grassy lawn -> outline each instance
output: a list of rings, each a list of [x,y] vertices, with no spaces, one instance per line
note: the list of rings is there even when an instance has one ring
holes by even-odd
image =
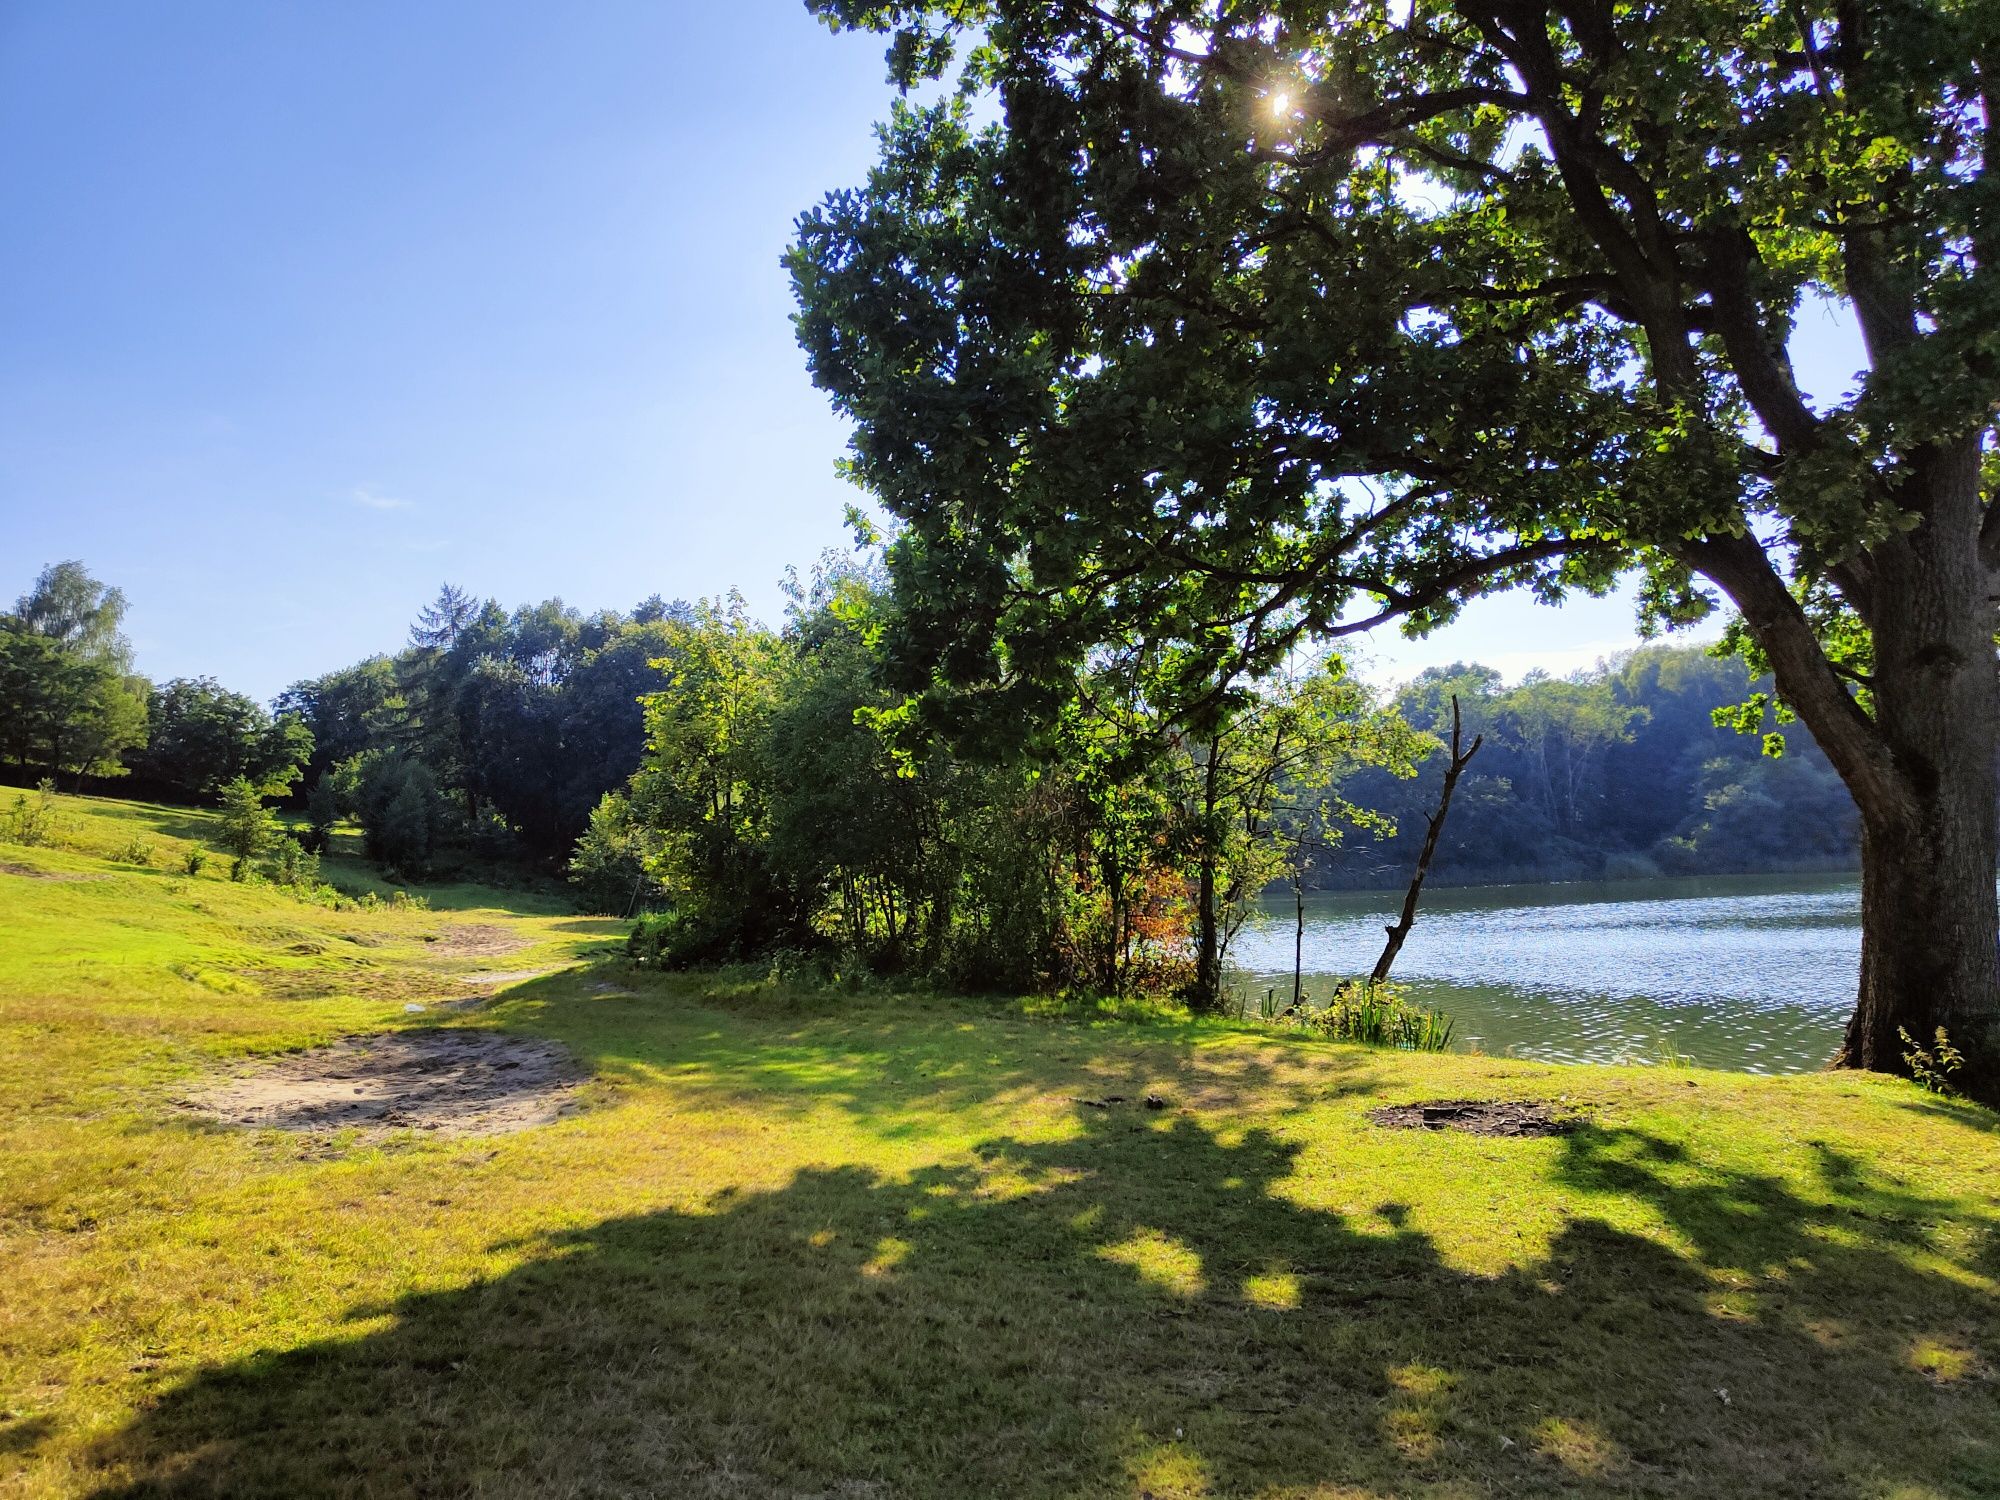
[[[1167,1020],[1117,1020],[1002,1002],[791,994],[768,984],[638,976],[600,958],[620,926],[472,887],[438,892],[432,910],[333,910],[178,870],[199,814],[63,798],[67,849],[0,848],[0,1492],[21,1494],[1039,1496],[2000,1495],[2000,1121],[1887,1080],[1533,1065],[1473,1056],[1413,1057]],[[176,1106],[192,1084],[243,1058],[389,1027],[489,1027],[565,1043],[592,1072],[579,1114],[509,1136],[313,1136],[206,1123]],[[1366,1117],[1383,1103],[1465,1096],[1562,1101],[1586,1120],[1569,1136],[1518,1140],[1379,1128]],[[531,972],[476,1010],[442,1009],[469,971]],[[525,943],[502,958],[455,940],[467,927]],[[107,859],[138,831],[157,846],[149,869]]]

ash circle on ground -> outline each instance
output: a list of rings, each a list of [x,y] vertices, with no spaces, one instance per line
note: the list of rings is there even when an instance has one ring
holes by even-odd
[[[1575,1130],[1582,1121],[1572,1113],[1560,1112],[1545,1105],[1520,1101],[1458,1099],[1426,1101],[1371,1110],[1369,1119],[1379,1125],[1392,1128],[1460,1131],[1483,1136],[1522,1137],[1561,1135]]]

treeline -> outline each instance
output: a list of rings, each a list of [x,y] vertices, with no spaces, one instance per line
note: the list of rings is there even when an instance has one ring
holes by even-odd
[[[178,679],[155,685],[135,672],[123,624],[127,603],[122,591],[99,582],[78,561],[47,566],[11,611],[0,615],[0,766],[15,783],[46,779],[76,786],[118,777],[129,792],[190,801],[213,801],[231,784],[244,781],[266,797],[283,795],[295,787],[314,746],[310,732],[294,715],[273,714],[247,696],[226,690],[212,678]]]
[[[17,784],[49,779],[74,787],[114,783],[122,794],[213,804],[242,784],[308,812],[314,846],[344,817],[359,821],[370,856],[402,876],[427,876],[471,857],[559,870],[604,792],[623,785],[638,765],[644,737],[640,697],[665,681],[652,662],[666,650],[665,623],[688,607],[650,598],[630,613],[581,613],[554,600],[509,611],[448,586],[419,614],[403,650],[291,685],[267,708],[205,677],[152,684],[135,672],[123,628],[126,598],[74,561],[49,566],[0,622],[0,771]]]
[[[459,852],[553,866],[569,854],[604,792],[622,786],[638,766],[645,735],[639,699],[665,682],[654,662],[671,650],[671,622],[688,617],[688,606],[651,597],[628,614],[608,610],[585,614],[554,600],[509,610],[448,585],[417,617],[405,649],[291,685],[276,701],[278,715],[304,725],[312,740],[303,775],[314,820],[351,815],[360,823],[370,856],[397,871],[419,875]]]
[[[1835,775],[1802,735],[1781,758],[1717,722],[1763,687],[1738,662],[1691,649],[1641,649],[1591,672],[1506,686],[1492,669],[1465,665],[1427,671],[1384,703],[1327,657],[1260,680],[1188,681],[1189,657],[1138,647],[1100,652],[1062,695],[1029,710],[962,700],[943,718],[888,687],[891,602],[879,576],[837,559],[789,585],[785,623],[770,629],[749,618],[739,597],[584,614],[555,601],[508,610],[449,586],[420,613],[403,648],[291,686],[266,708],[205,678],[150,684],[133,673],[120,595],[71,562],[48,569],[0,624],[0,758],[14,778],[123,776],[131,790],[191,800],[281,796],[306,812],[312,850],[351,818],[375,861],[413,879],[479,861],[567,873],[592,908],[646,916],[635,942],[645,961],[676,965],[792,955],[826,967],[923,975],[960,987],[1217,991],[1231,939],[1271,886],[1396,886],[1406,879],[1439,783],[1453,697],[1483,746],[1457,791],[1434,878],[1465,883],[1826,867],[1854,860],[1854,812]]]
[[[1695,648],[1649,647],[1565,679],[1536,675],[1509,689],[1491,668],[1462,664],[1428,670],[1395,696],[1394,708],[1421,730],[1448,734],[1453,694],[1461,703],[1467,734],[1485,739],[1456,793],[1435,864],[1437,880],[1464,884],[1850,868],[1858,861],[1856,810],[1838,777],[1807,734],[1786,734],[1780,747],[1717,722],[1770,684],[1751,678],[1741,661]],[[1358,832],[1329,854],[1311,878],[1314,885],[1367,888],[1396,884],[1407,876],[1444,772],[1438,756],[1411,782],[1363,770],[1345,787],[1348,797],[1385,815],[1396,827],[1391,837]]]

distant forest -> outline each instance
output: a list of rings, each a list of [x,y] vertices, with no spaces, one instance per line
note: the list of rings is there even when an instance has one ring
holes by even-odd
[[[1838,777],[1809,736],[1797,731],[1770,742],[1717,722],[1771,685],[1751,677],[1741,662],[1697,647],[1648,646],[1563,678],[1534,674],[1510,689],[1492,668],[1461,664],[1427,670],[1395,695],[1392,705],[1415,727],[1448,737],[1454,693],[1461,704],[1467,742],[1477,732],[1485,740],[1457,788],[1433,869],[1436,881],[1457,884],[1844,869],[1858,864],[1856,810]],[[1408,878],[1444,773],[1443,755],[1433,754],[1413,781],[1365,767],[1342,782],[1343,797],[1395,820],[1392,838],[1351,830],[1306,875],[1309,886],[1365,889],[1398,885]]]
[[[0,773],[21,784],[45,775],[124,794],[208,802],[237,777],[327,823],[341,815],[360,820],[375,858],[406,871],[446,868],[466,856],[561,871],[608,795],[622,795],[647,756],[646,697],[666,694],[677,678],[665,665],[716,630],[697,606],[652,597],[629,611],[582,612],[556,600],[509,609],[449,587],[419,613],[404,647],[291,685],[268,708],[205,677],[152,683],[135,675],[121,630],[124,597],[71,562],[51,568],[0,622]],[[1537,674],[1510,688],[1492,668],[1463,664],[1428,670],[1388,698],[1349,696],[1341,713],[1396,718],[1441,740],[1448,734],[1453,695],[1482,747],[1458,788],[1432,878],[1458,884],[1844,868],[1856,863],[1856,816],[1841,783],[1807,735],[1790,734],[1781,747],[1727,727],[1734,707],[1769,689],[1737,660],[1696,647],[1652,646],[1561,679]],[[1407,879],[1443,774],[1444,757],[1417,741],[1419,756],[1351,754],[1316,787],[1295,787],[1273,807],[1296,831],[1304,884],[1315,888],[1395,888]],[[818,576],[819,595],[793,584],[793,649],[826,661],[826,648],[803,623],[828,614],[827,576]],[[805,728],[797,758],[811,765],[815,733]],[[777,691],[812,696],[797,672]],[[817,754],[833,753],[835,735],[821,729]],[[857,686],[853,702],[886,703]],[[1390,819],[1394,833],[1355,811]]]

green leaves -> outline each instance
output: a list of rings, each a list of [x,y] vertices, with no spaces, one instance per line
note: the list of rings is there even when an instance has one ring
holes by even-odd
[[[76,561],[47,566],[10,614],[0,615],[0,757],[20,771],[45,775],[124,775],[123,754],[147,741],[147,683],[132,672],[130,646],[120,631],[126,603],[122,592],[99,583]]]
[[[803,216],[790,261],[812,374],[856,427],[849,471],[900,524],[888,555],[898,606],[885,629],[898,684],[945,712],[971,695],[1017,712],[1050,712],[1068,678],[1105,642],[1143,640],[1185,654],[1182,682],[1275,670],[1296,643],[1388,617],[1425,631],[1488,589],[1603,590],[1634,563],[1647,569],[1642,610],[1655,628],[1693,623],[1714,603],[1676,556],[1687,539],[1754,536],[1774,568],[1811,587],[1921,517],[1927,502],[1909,477],[1925,446],[1985,428],[2000,394],[2000,311],[1977,253],[1993,222],[1971,57],[1987,55],[1984,15],[1919,0],[1894,18],[1741,0],[1491,18],[1439,0],[1388,10],[1281,5],[847,4],[826,0],[823,15],[896,32],[906,78],[939,75],[952,36],[979,40],[959,83],[999,106],[1004,124],[981,129],[965,99],[894,108],[871,179]],[[1807,297],[1857,305],[1878,357],[1851,403],[1815,411],[1801,397],[1784,351]]]

